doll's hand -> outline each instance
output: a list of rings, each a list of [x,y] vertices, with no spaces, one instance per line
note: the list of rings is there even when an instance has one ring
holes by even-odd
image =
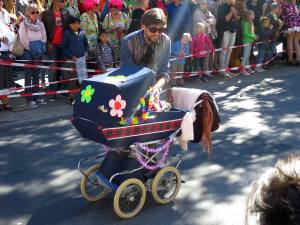
[[[4,44],[8,44],[9,41],[7,37],[3,36],[2,41]]]

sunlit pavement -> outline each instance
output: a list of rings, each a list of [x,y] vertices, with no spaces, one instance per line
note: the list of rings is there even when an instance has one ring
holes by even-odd
[[[180,192],[175,201],[171,204],[163,206],[154,203],[150,194],[141,213],[131,220],[121,220],[116,217],[113,210],[112,195],[98,203],[89,203],[81,198],[79,187],[81,176],[77,169],[77,161],[87,154],[99,154],[99,145],[83,139],[69,122],[69,116],[63,116],[53,113],[53,117],[41,117],[36,120],[23,119],[13,123],[0,123],[0,225],[7,225],[74,225],[130,224],[139,225],[145,224],[206,225],[242,225],[244,220],[245,201],[252,181],[266,168],[273,165],[278,158],[293,152],[299,152],[300,138],[300,68],[294,67],[284,67],[261,74],[257,74],[245,77],[240,76],[227,80],[218,79],[207,84],[200,83],[196,80],[192,80],[185,86],[207,89],[214,94],[218,103],[222,122],[220,129],[213,135],[213,148],[212,159],[209,160],[199,144],[190,144],[189,149],[181,165],[181,174],[186,183],[182,184]],[[180,150],[176,144],[173,151]],[[66,112],[72,113],[69,107]],[[90,162],[88,166],[96,162]]]

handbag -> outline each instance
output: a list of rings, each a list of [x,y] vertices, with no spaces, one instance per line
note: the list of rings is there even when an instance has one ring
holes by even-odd
[[[21,42],[20,39],[19,32],[16,36],[16,40],[14,42],[12,46],[12,51],[11,51],[13,55],[18,56],[22,56],[24,51],[24,47]]]
[[[33,41],[29,42],[29,48],[32,55],[32,56],[36,57],[43,56],[45,54],[46,50],[46,44],[43,42],[39,40],[35,40],[37,41]]]

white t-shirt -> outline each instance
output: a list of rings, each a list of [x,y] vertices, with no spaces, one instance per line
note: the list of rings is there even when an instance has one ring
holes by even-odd
[[[9,13],[3,8],[2,9],[0,12],[0,22],[4,24],[8,24],[10,21]]]
[[[10,49],[10,48],[15,40],[15,34],[11,28],[10,28],[6,25],[0,22],[0,38],[6,37],[8,40],[8,44],[3,44],[5,43],[1,42],[0,51],[9,51]]]

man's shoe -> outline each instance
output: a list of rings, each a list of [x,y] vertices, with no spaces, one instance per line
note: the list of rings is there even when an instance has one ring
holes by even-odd
[[[38,99],[35,101],[39,104],[43,105],[47,104],[47,101],[45,99],[41,98],[42,99]]]
[[[204,76],[199,79],[204,83],[208,83],[208,79]]]
[[[38,106],[37,102],[33,101],[28,101],[30,102],[28,104],[33,108],[39,107]]]
[[[256,72],[261,73],[261,72],[265,72],[266,70],[261,67],[257,67],[256,70]]]
[[[233,77],[229,74],[225,72],[225,73],[222,74],[223,77],[228,79]]]

